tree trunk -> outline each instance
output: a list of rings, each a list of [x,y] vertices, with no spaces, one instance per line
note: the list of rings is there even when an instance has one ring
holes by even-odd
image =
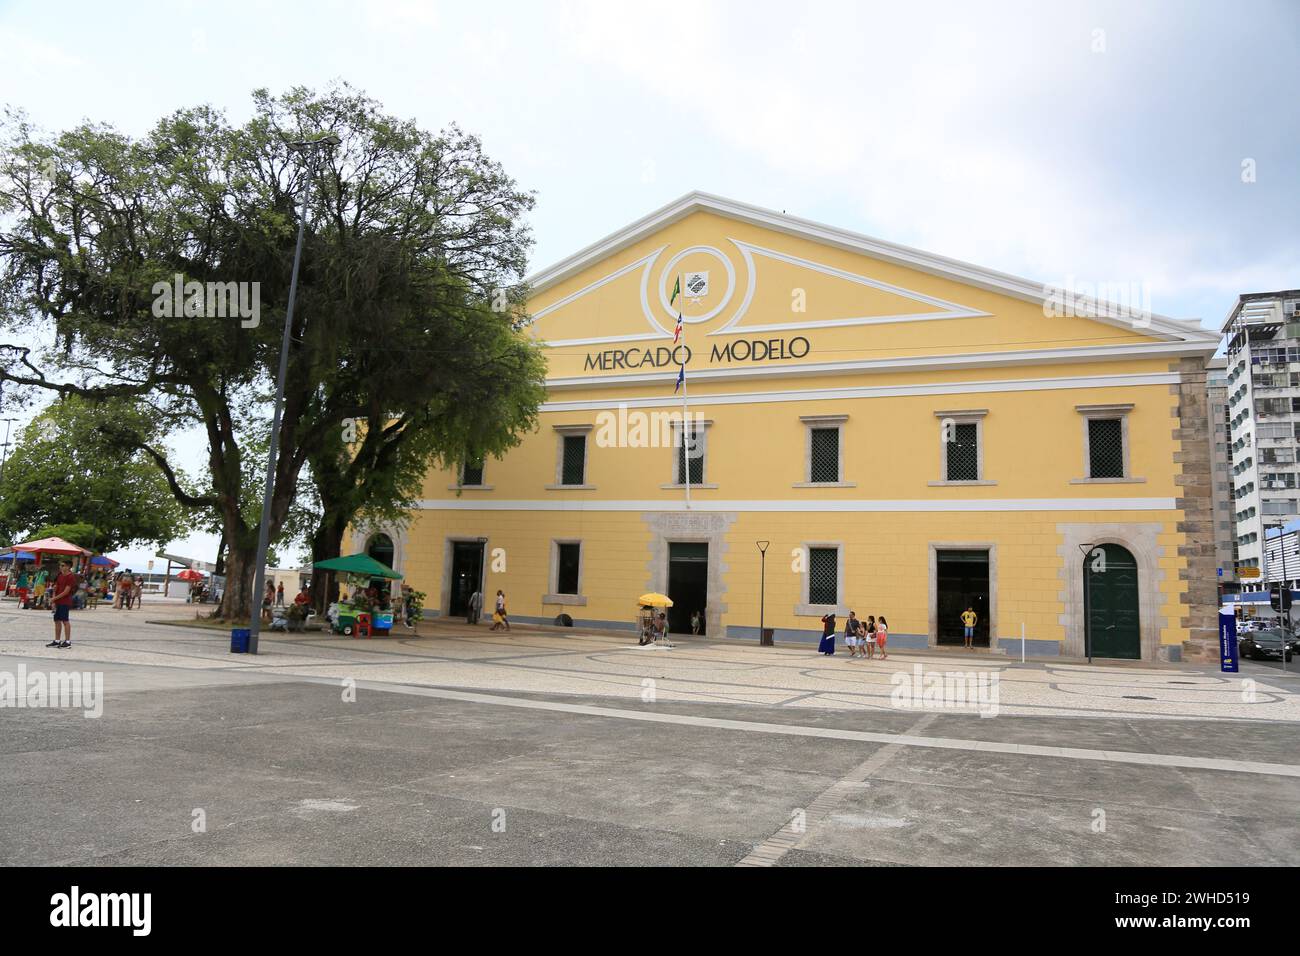
[[[341,547],[347,524],[347,518],[336,513],[326,510],[312,538],[312,561],[314,566],[317,562],[341,556]],[[314,606],[318,614],[323,615],[329,604],[337,600],[339,590],[337,576],[334,572],[313,568],[311,590]]]
[[[233,623],[249,621],[254,607],[260,608],[260,602],[253,600],[256,596],[252,594],[256,561],[256,542],[249,546],[240,546],[233,542],[228,550],[226,560],[226,584],[218,616]]]

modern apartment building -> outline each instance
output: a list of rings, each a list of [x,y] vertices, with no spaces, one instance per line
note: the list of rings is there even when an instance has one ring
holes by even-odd
[[[1215,551],[1217,581],[1222,593],[1233,593],[1238,590],[1237,557],[1234,486],[1232,471],[1232,461],[1228,446],[1229,409],[1227,375],[1227,358],[1221,356],[1210,360],[1206,366],[1212,482],[1212,520]]]
[[[1226,349],[1228,420],[1227,437],[1233,486],[1233,501],[1238,567],[1264,570],[1267,560],[1263,550],[1268,529],[1280,528],[1295,520],[1300,507],[1300,477],[1296,455],[1300,437],[1300,289],[1274,292],[1242,294],[1223,325]],[[1243,587],[1248,590],[1263,588],[1265,577],[1247,578],[1243,575]]]

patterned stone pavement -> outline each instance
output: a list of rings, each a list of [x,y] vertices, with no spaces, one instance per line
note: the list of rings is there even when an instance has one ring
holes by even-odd
[[[982,652],[894,652],[885,660],[850,659],[842,653],[827,658],[804,646],[759,647],[733,642],[677,640],[674,648],[640,648],[626,635],[518,626],[509,634],[449,621],[425,622],[418,637],[405,632],[374,640],[358,640],[320,633],[293,635],[262,633],[260,655],[231,655],[224,632],[155,622],[193,618],[194,610],[185,605],[156,602],[141,611],[126,612],[103,608],[73,613],[74,647],[68,650],[45,649],[51,627],[48,613],[18,611],[12,603],[0,604],[0,654],[57,660],[220,670],[236,673],[293,676],[505,692],[762,705],[863,713],[902,709],[899,697],[924,690],[931,675],[960,675],[968,691],[984,680],[985,698],[953,712],[1022,716],[1225,719],[1259,721],[1300,721],[1300,677],[1245,663],[1240,675],[1225,675],[1198,664],[1021,662]]]

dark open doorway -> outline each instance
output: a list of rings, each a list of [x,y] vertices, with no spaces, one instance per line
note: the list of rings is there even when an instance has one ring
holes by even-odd
[[[453,551],[448,614],[452,616],[465,616],[468,611],[470,598],[480,584],[484,551],[484,545],[480,542],[453,542]],[[483,606],[490,609],[493,605],[485,598]]]
[[[936,552],[936,613],[937,643],[941,645],[962,645],[964,640],[963,614],[969,607],[977,616],[973,642],[975,646],[988,647],[990,642],[989,601],[989,554],[987,550],[941,550]]]
[[[708,544],[695,542],[673,543],[669,542],[669,553],[668,596],[675,602],[668,612],[669,629],[672,633],[691,634],[691,612],[698,612],[700,616],[700,633],[705,634],[704,616],[707,603]]]

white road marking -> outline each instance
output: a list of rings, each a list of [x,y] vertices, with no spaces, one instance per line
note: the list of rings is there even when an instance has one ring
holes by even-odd
[[[1282,764],[1188,756],[1056,747],[860,731],[836,728],[737,720],[548,701],[435,688],[367,681],[356,684],[359,688],[499,706],[647,722],[764,733],[938,749],[990,752],[1131,764],[1216,770],[1250,774],[1300,777],[1300,765]],[[335,680],[308,677],[301,680],[334,686]]]

